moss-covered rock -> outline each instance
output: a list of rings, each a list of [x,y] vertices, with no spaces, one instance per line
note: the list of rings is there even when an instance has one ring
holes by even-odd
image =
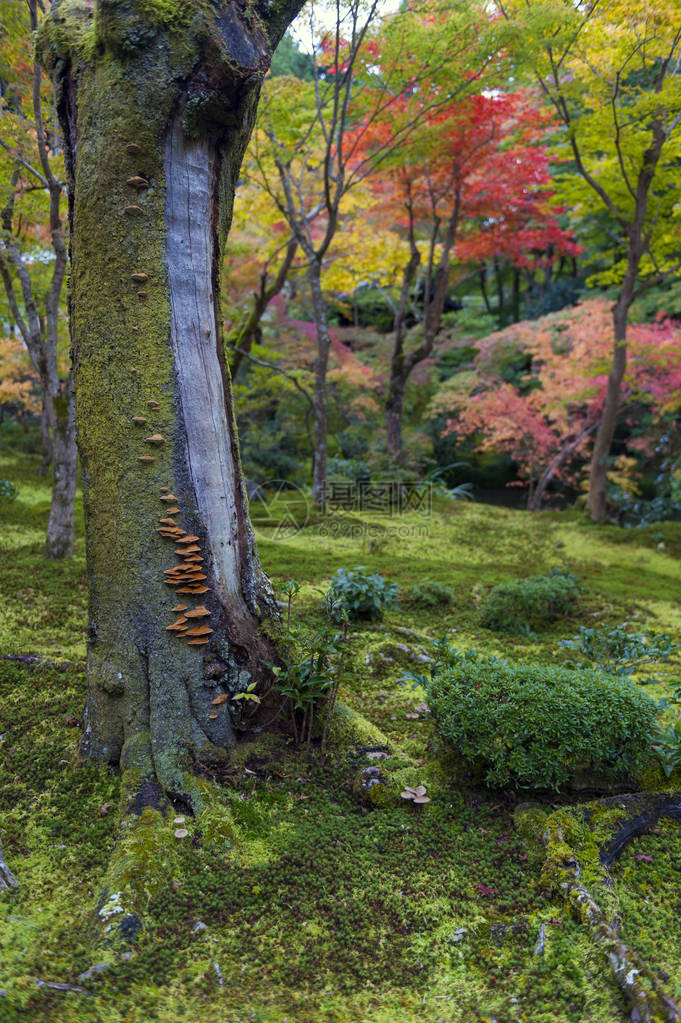
[[[385,734],[360,714],[350,708],[337,703],[334,708],[331,718],[328,734],[328,747],[330,752],[345,752],[349,750],[375,746],[388,748],[389,744]]]

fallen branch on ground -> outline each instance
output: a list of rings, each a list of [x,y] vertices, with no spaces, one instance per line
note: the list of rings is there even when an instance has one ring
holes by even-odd
[[[19,883],[17,878],[11,872],[3,856],[2,844],[0,840],[0,891],[9,889],[18,886]]]
[[[542,875],[547,884],[563,896],[578,920],[588,926],[593,940],[608,958],[618,987],[629,1003],[633,1023],[653,1023],[660,1020],[676,1023],[681,1020],[681,1009],[665,990],[651,967],[633,950],[628,948],[620,938],[617,919],[609,919],[593,892],[594,887],[601,888],[606,903],[611,900],[614,886],[608,870],[633,838],[645,834],[663,817],[681,818],[681,792],[665,794],[616,796],[599,800],[586,806],[561,809],[548,817],[541,839],[547,851]],[[607,816],[609,833],[604,839],[595,835],[592,826],[600,811]]]

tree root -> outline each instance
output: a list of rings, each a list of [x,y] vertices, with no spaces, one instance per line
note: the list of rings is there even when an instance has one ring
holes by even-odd
[[[14,887],[18,886],[19,882],[17,878],[11,872],[4,858],[1,840],[0,842],[0,891],[4,891]]]
[[[95,910],[95,944],[102,942],[108,945],[134,941],[143,927],[153,901],[178,875],[179,848],[182,842],[192,841],[193,833],[200,832],[203,844],[208,843],[220,852],[228,850],[236,841],[236,829],[216,786],[206,779],[194,776],[188,779],[186,800],[192,809],[177,809],[158,783],[140,774],[138,770],[130,768],[123,771],[118,833]]]
[[[593,941],[608,957],[618,987],[631,1007],[631,1018],[634,1023],[654,1023],[658,1021],[681,1021],[681,1009],[664,989],[654,972],[635,951],[628,948],[620,938],[614,903],[614,888],[609,869],[631,839],[646,833],[663,817],[681,818],[681,792],[664,794],[615,796],[596,801],[585,806],[562,809],[550,815],[546,821],[541,838],[546,848],[546,859],[541,876],[547,885],[561,894],[578,920],[589,927]],[[602,902],[597,901],[593,889],[599,890]],[[602,905],[611,907],[607,914]]]

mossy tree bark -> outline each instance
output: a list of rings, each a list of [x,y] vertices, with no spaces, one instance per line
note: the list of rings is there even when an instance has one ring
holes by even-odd
[[[38,39],[38,54],[55,82],[69,170],[72,253],[71,309],[78,432],[85,500],[90,606],[85,750],[90,756],[118,764],[139,779],[138,791],[162,790],[197,807],[191,764],[198,758],[221,757],[233,741],[239,718],[232,697],[251,683],[268,684],[264,662],[273,656],[267,621],[276,617],[276,603],[257,559],[240,469],[228,373],[223,361],[217,284],[220,251],[229,227],[235,183],[253,123],[261,83],[276,45],[301,0],[260,1],[246,7],[224,0],[55,0]],[[180,604],[192,615],[173,612]],[[176,632],[166,628],[181,618]]]

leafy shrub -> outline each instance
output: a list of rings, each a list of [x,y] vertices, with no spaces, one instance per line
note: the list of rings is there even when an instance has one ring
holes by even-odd
[[[407,592],[407,598],[410,604],[430,608],[451,605],[455,593],[451,586],[433,580],[426,580],[421,583],[411,586]]]
[[[332,579],[330,588],[325,596],[325,602],[329,615],[333,621],[340,622],[346,617],[351,620],[381,620],[386,609],[397,604],[397,584],[388,582],[380,575],[367,573],[362,565],[352,569],[339,569]]]
[[[18,495],[18,491],[15,485],[5,478],[0,478],[0,502],[4,501],[9,503],[15,500]]]
[[[607,675],[599,671],[512,664],[507,661],[470,654],[458,657],[458,663],[435,674],[428,690],[428,704],[443,738],[494,787],[557,789],[585,771],[596,775],[624,779],[641,771],[650,755],[650,734],[657,714],[654,702],[629,679]]]
[[[625,624],[606,629],[602,627],[581,627],[577,635],[568,640],[561,641],[560,646],[576,651],[589,658],[593,665],[603,671],[618,675],[631,675],[639,672],[644,666],[658,662],[669,662],[671,655],[679,649],[681,645],[668,634],[648,628],[633,633],[629,625]],[[640,681],[657,681],[651,677]],[[576,664],[569,666],[582,667],[582,665]]]
[[[481,625],[497,631],[529,633],[532,626],[544,623],[560,615],[570,613],[582,592],[577,577],[564,570],[555,570],[547,575],[538,575],[497,585],[489,593],[482,606]]]
[[[653,739],[653,750],[667,778],[671,777],[676,768],[681,766],[681,716],[665,728],[659,728]]]

